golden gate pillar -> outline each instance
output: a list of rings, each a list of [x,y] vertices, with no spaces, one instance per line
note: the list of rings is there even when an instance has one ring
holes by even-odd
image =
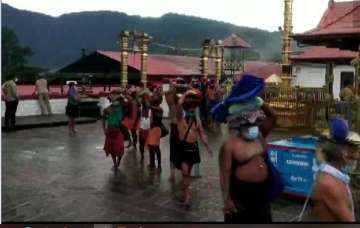
[[[291,50],[291,37],[293,28],[292,23],[292,14],[293,0],[284,0],[285,5],[284,12],[284,24],[283,35],[282,56],[282,74],[281,76],[283,83],[282,85],[285,87],[290,87],[291,85],[291,81],[292,69],[290,60]]]
[[[203,80],[208,78],[209,65],[208,67],[209,55],[209,42],[205,41],[202,46],[201,66],[201,71]]]
[[[218,84],[220,83],[222,71],[222,54],[223,50],[222,45],[221,47],[219,41],[216,46],[216,53],[215,66],[216,80]]]
[[[130,33],[127,31],[123,31],[120,35],[120,44],[121,52],[120,50],[121,56],[121,84],[122,86],[126,86],[128,83],[128,63],[129,45],[129,39]]]
[[[147,85],[147,76],[148,68],[147,70],[148,56],[148,47],[150,40],[150,38],[148,34],[147,33],[143,33],[141,39],[141,82],[143,85],[145,89]]]

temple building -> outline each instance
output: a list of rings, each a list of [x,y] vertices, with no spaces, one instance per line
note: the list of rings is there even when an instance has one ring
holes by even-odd
[[[333,0],[329,0],[328,8],[323,15],[317,27],[311,30],[301,34],[296,34],[292,37],[300,44],[303,44],[320,46],[335,47],[342,49],[357,51],[359,50],[360,32],[360,0],[351,1],[339,2]]]
[[[342,50],[335,48],[328,48],[320,46],[318,47],[313,47],[304,51],[304,52],[298,55],[295,55],[291,57],[293,68],[293,76],[292,85],[307,88],[320,88],[326,86],[327,62],[332,64],[330,75],[333,75],[333,96],[335,99],[339,98],[339,94],[345,83],[349,82],[354,83],[356,74],[355,67],[351,63],[357,56],[357,52]]]
[[[181,77],[188,81],[201,78],[202,74],[200,66],[200,58],[191,56],[166,55],[162,54],[149,54],[148,63],[148,76],[149,84],[159,84],[165,81]],[[112,51],[104,51],[98,50],[73,62],[59,70],[60,73],[85,74],[97,74],[102,75],[105,77],[103,78],[117,76],[120,83],[120,70],[121,56],[120,52]],[[279,74],[281,70],[280,64],[272,62],[260,61],[244,61],[244,65],[245,73],[253,73],[265,79],[274,73]],[[140,75],[141,67],[140,54],[136,53],[130,53],[128,60],[128,79],[130,84],[136,84],[140,82]],[[209,77],[215,77],[215,72],[214,61],[209,61]]]
[[[311,30],[301,34],[296,34],[292,37],[302,46],[307,45],[311,45],[318,46],[307,49],[302,53],[292,56],[293,66],[293,76],[292,85],[303,87],[321,87],[332,84],[332,88],[328,89],[333,93],[334,98],[339,98],[339,93],[345,82],[352,82],[356,88],[359,82],[357,75],[357,71],[354,62],[358,54],[360,38],[360,1],[354,1],[338,2],[330,0],[327,9],[323,15],[317,27]]]

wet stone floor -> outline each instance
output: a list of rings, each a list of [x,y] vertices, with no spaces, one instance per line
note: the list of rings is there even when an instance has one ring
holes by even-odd
[[[186,208],[179,203],[181,174],[177,172],[175,185],[171,185],[168,180],[169,174],[169,153],[168,138],[162,139],[161,147],[162,155],[162,173],[147,170],[148,158],[146,153],[144,164],[140,163],[140,154],[135,150],[130,150],[126,152],[121,163],[120,171],[115,173],[111,170],[112,162],[110,157],[106,157],[102,149],[104,138],[100,121],[92,124],[79,125],[77,136],[69,136],[66,127],[59,127],[25,130],[2,134],[2,218],[3,222],[20,221],[52,221],[83,222],[87,221],[108,222],[167,222],[223,222],[222,204],[217,161],[218,151],[224,139],[221,134],[209,133],[209,141],[215,153],[211,159],[205,151],[201,152],[202,162],[200,166],[202,178],[194,178],[191,183],[192,202],[190,208]],[[281,222],[289,221],[300,212],[302,204],[297,202],[282,199],[273,203],[272,208],[274,221]],[[288,131],[277,131],[270,136],[270,140],[290,136]]]

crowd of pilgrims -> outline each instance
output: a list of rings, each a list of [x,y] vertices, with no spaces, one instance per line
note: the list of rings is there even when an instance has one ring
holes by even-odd
[[[190,174],[193,166],[200,163],[199,142],[200,139],[211,156],[212,152],[208,144],[206,136],[199,113],[199,109],[204,97],[197,84],[194,83],[189,86],[182,85],[183,88],[177,88],[176,83],[171,83],[169,90],[165,92],[160,88],[156,88],[151,91],[149,89],[131,86],[125,89],[118,89],[110,92],[109,99],[111,105],[102,110],[103,119],[102,124],[105,136],[104,150],[107,156],[111,156],[113,163],[113,169],[116,170],[120,167],[122,157],[126,148],[134,147],[139,149],[141,159],[143,162],[148,150],[149,158],[148,168],[155,171],[161,172],[162,168],[160,139],[169,135],[170,161],[171,173],[169,180],[174,183],[175,181],[175,170],[178,169],[182,171],[182,200],[184,205],[188,205],[190,201],[190,194],[189,190],[190,178]],[[169,108],[168,118],[170,123],[169,127],[163,123],[164,110],[161,107],[164,96]],[[213,89],[216,88],[211,84],[206,87]]]
[[[175,170],[180,170],[182,174],[181,186],[182,196],[181,202],[186,206],[190,205],[190,176],[193,166],[200,163],[199,142],[200,140],[211,157],[213,153],[209,145],[204,125],[208,125],[210,119],[215,122],[227,125],[229,132],[229,136],[224,142],[220,149],[219,156],[219,174],[224,206],[223,210],[225,222],[232,223],[268,223],[272,221],[270,204],[281,195],[284,189],[284,183],[280,173],[271,162],[266,150],[266,138],[275,127],[277,116],[274,110],[259,97],[264,87],[264,80],[251,75],[244,75],[241,80],[229,89],[221,89],[214,81],[189,83],[186,87],[170,83],[170,87],[166,92],[160,88],[152,90],[133,86],[114,90],[109,95],[110,105],[102,110],[102,124],[105,136],[104,150],[107,156],[112,158],[114,171],[118,170],[126,148],[134,147],[139,150],[142,162],[145,156],[149,156],[148,168],[161,173],[162,168],[160,139],[169,135],[170,161],[171,170],[169,180],[175,184]],[[342,168],[347,167],[354,158],[349,151],[359,151],[346,143],[346,149],[337,145],[340,139],[345,142],[349,132],[345,121],[335,118],[330,123],[330,133],[329,140],[324,140],[323,159],[327,165],[320,171],[325,175],[318,175],[317,184],[314,188],[314,215],[318,221],[355,221],[354,212],[348,178],[346,183],[329,181],[328,173],[334,180],[340,177],[335,175],[342,172]],[[169,125],[163,122],[164,111],[161,107],[164,97],[169,108],[168,119]],[[327,201],[335,198],[333,194],[341,194],[342,200],[334,207],[329,206]],[[341,177],[349,177],[345,173]],[[330,189],[336,191],[326,193]],[[335,184],[330,188],[331,183]]]

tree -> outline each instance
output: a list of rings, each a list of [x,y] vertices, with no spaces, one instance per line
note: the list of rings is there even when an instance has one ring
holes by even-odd
[[[13,30],[12,30],[7,27],[2,27],[2,74],[6,77],[12,74],[16,73],[16,71],[23,67],[27,64],[28,60],[28,58],[32,56],[34,54],[33,53],[29,47],[25,46],[20,46],[19,43],[18,39],[16,35]]]

